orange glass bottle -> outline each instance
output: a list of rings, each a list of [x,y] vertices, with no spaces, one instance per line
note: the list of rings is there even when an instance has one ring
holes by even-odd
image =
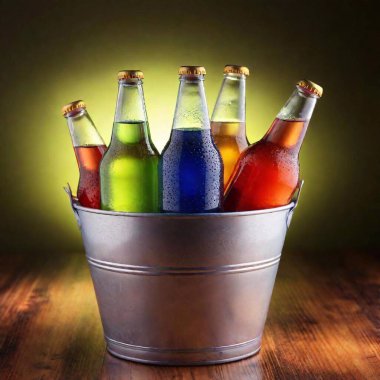
[[[246,111],[245,107],[246,87],[246,77],[250,75],[247,67],[235,65],[226,65],[224,69],[224,79],[215,105],[211,119],[211,128],[214,141],[218,148],[222,157],[224,168],[224,186],[226,186],[241,152],[249,145],[246,135]]]
[[[87,112],[85,103],[80,100],[67,104],[62,108],[62,112],[67,121],[79,169],[80,175],[77,192],[78,201],[82,206],[92,208],[100,208],[100,187],[99,170],[100,162],[106,150],[106,146],[104,142]]]
[[[312,81],[302,80],[297,83],[295,90],[274,121],[265,136],[242,153],[227,186],[224,202],[224,211],[243,211],[263,209],[286,205],[290,202],[299,182],[299,152],[310,120],[317,101],[322,95],[323,89]]]

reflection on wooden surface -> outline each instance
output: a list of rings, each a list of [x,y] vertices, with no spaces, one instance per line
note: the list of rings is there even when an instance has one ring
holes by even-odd
[[[261,362],[258,355],[250,359],[238,362],[220,365],[185,367],[176,367],[154,366],[135,363],[120,360],[107,353],[105,357],[101,374],[102,379],[164,379],[215,379],[264,379],[261,367]]]
[[[262,351],[254,357],[230,364],[199,367],[164,367],[144,365],[120,360],[106,353],[94,294],[89,274],[83,254],[66,254],[41,257],[4,255],[0,256],[0,379],[9,379],[190,379],[333,379],[340,378],[367,379],[380,377],[380,346],[378,333],[380,321],[380,267],[374,256],[354,254],[336,256],[332,254],[328,259],[285,253],[281,263],[264,335]]]

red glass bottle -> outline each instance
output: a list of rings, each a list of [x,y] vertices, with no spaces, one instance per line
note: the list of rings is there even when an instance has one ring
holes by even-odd
[[[77,193],[78,201],[82,206],[92,208],[100,208],[100,189],[99,170],[100,162],[106,150],[106,146],[86,110],[86,106],[83,101],[79,100],[68,104],[62,108],[62,112],[67,121],[79,169],[80,174]]]
[[[236,165],[226,189],[224,204],[224,211],[243,211],[263,209],[281,206],[288,204],[297,188],[299,180],[299,152],[317,100],[322,96],[323,88],[312,82],[305,79],[297,83],[295,90],[274,121],[265,136],[242,153]]]

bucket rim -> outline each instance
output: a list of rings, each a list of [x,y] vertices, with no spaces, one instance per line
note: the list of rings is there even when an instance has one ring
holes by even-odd
[[[147,217],[167,219],[186,219],[209,218],[216,218],[246,216],[267,214],[279,212],[287,210],[291,210],[295,208],[296,203],[293,201],[288,204],[284,206],[277,207],[266,209],[254,210],[250,211],[232,212],[226,212],[198,213],[137,213],[114,211],[109,211],[105,210],[88,208],[80,205],[77,200],[73,199],[73,207],[75,210],[92,214],[98,214],[111,216],[130,217]]]

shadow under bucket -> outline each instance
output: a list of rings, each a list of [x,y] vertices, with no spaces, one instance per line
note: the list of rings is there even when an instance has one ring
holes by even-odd
[[[294,210],[298,202],[299,190],[293,202],[286,206],[264,210],[232,213],[194,214],[149,214],[112,212],[86,208],[79,205],[68,189],[72,207],[79,224],[95,290],[108,351],[118,357],[139,362],[166,365],[193,365],[229,362],[248,357],[259,351],[265,322],[286,233]]]

